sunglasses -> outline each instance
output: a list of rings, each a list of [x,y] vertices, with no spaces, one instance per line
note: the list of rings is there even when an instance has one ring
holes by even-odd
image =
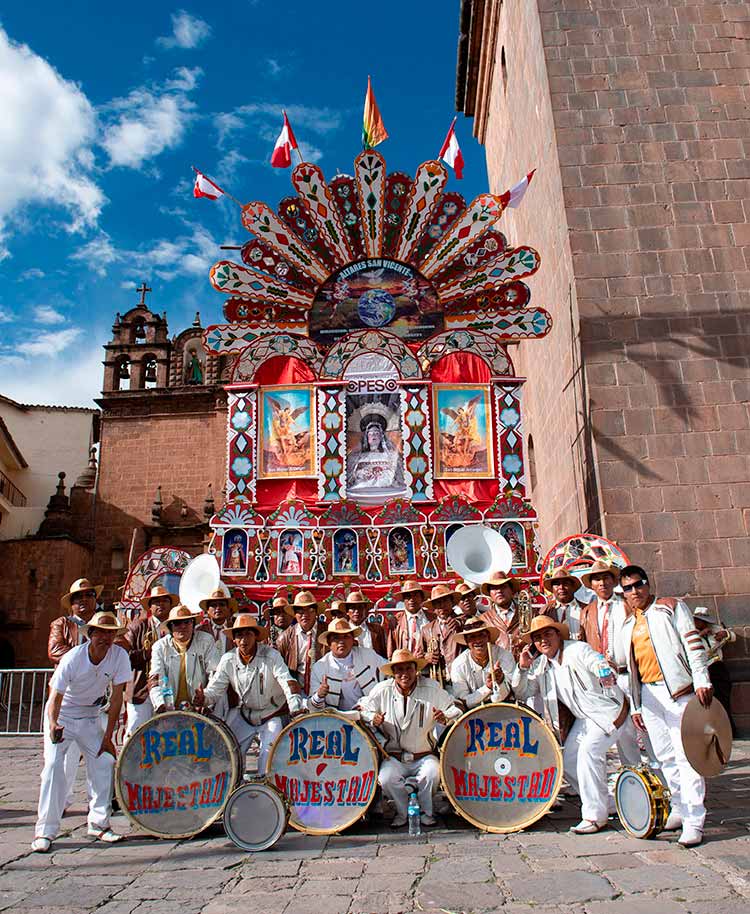
[[[96,598],[97,595],[95,591],[87,591],[83,592],[79,592],[71,597],[71,602],[78,602],[84,599],[89,598]]]
[[[632,590],[640,589],[646,586],[648,582],[641,580],[625,585],[622,585],[622,589],[623,593],[628,593],[634,591]]]

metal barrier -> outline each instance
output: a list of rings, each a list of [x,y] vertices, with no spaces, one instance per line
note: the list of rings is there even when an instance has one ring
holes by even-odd
[[[53,669],[0,669],[0,735],[37,735],[42,733],[43,710],[48,691],[48,683],[54,671]]]

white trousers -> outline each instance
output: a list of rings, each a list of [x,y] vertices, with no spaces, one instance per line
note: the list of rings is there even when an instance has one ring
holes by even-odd
[[[433,816],[433,794],[439,785],[439,762],[435,755],[428,755],[420,759],[409,762],[402,762],[394,758],[384,760],[379,771],[378,780],[387,798],[396,806],[398,814],[405,817],[407,813],[410,789],[405,783],[407,778],[415,778],[417,784],[418,796],[421,812],[426,815]]]
[[[564,775],[571,787],[581,797],[581,818],[601,824],[605,823],[608,818],[609,806],[607,784],[607,765],[606,758],[607,750],[620,738],[622,727],[608,734],[590,720],[577,718],[571,728],[563,748]]]
[[[87,791],[89,802],[88,825],[103,830],[109,827],[115,760],[109,753],[98,754],[106,727],[104,715],[94,718],[71,720],[60,717],[59,724],[64,727],[63,740],[56,744],[51,742],[47,715],[45,707],[44,728],[44,767],[41,774],[41,781],[35,837],[44,837],[52,840],[57,836],[67,797],[68,785],[65,768],[66,757],[82,750],[86,763]]]
[[[126,702],[127,723],[125,735],[125,739],[129,738],[133,731],[149,720],[154,716],[154,709],[151,701],[148,697],[141,703],[137,704],[130,702]]]
[[[617,742],[618,755],[623,766],[637,767],[642,764],[641,751],[641,743],[639,743],[639,734],[629,716],[627,720],[621,727]],[[623,674],[617,674],[617,685],[631,701],[632,706],[628,673]],[[647,734],[640,734],[642,744],[645,752],[651,762],[657,762]]]
[[[234,708],[229,711],[227,723],[239,742],[241,754],[243,758],[247,752],[253,737],[258,734],[260,741],[260,750],[258,760],[258,776],[265,776],[268,755],[272,747],[283,727],[283,720],[281,716],[276,716],[259,725],[253,725],[248,723],[241,714],[239,708]]]
[[[72,805],[78,770],[83,753],[80,747],[75,742],[65,756],[64,769],[67,787],[65,806],[67,808]]]
[[[705,780],[691,767],[684,752],[681,736],[681,720],[686,706],[692,696],[688,694],[673,700],[664,682],[642,685],[642,719],[647,729],[653,749],[671,793],[671,806],[682,818],[684,823],[702,830],[706,813],[704,804],[705,794]]]

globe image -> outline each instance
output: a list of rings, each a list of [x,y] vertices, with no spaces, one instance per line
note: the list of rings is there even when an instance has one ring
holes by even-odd
[[[396,310],[396,304],[392,295],[381,289],[370,289],[361,294],[358,300],[358,313],[362,322],[369,327],[381,327],[391,322],[395,316]]]

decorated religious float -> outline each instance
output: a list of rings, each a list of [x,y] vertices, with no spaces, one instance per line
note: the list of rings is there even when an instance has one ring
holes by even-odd
[[[257,201],[242,207],[242,223],[252,237],[241,249],[241,264],[221,260],[210,269],[211,285],[224,296],[225,323],[208,327],[203,335],[206,351],[234,358],[228,393],[226,505],[211,519],[212,545],[225,581],[249,603],[259,605],[285,587],[311,584],[320,599],[342,594],[354,581],[383,607],[395,604],[396,584],[412,576],[430,584],[456,580],[444,557],[447,541],[463,525],[481,523],[500,531],[513,549],[513,572],[531,581],[541,567],[535,513],[527,496],[522,431],[522,379],[516,375],[507,345],[548,334],[553,323],[547,310],[530,306],[531,291],[523,280],[539,269],[540,255],[530,247],[511,244],[497,227],[508,198],[483,193],[468,205],[457,191],[446,191],[447,171],[437,160],[421,164],[415,176],[387,172],[384,157],[371,149],[356,157],[353,176],[337,174],[329,183],[318,166],[301,162],[290,175],[294,191],[274,209]]]

